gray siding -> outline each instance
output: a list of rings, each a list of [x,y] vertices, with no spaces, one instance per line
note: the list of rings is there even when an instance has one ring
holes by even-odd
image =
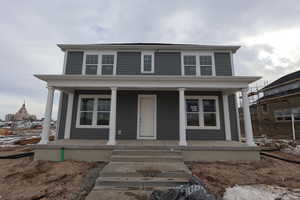
[[[135,75],[140,74],[141,68],[141,53],[139,52],[118,52],[117,55],[117,74],[120,75]]]
[[[74,95],[74,101],[73,106],[72,119],[71,132],[70,139],[108,139],[109,129],[107,128],[76,128],[76,123],[77,113],[79,94],[110,94],[110,91],[76,91]]]
[[[117,140],[128,139],[137,139],[137,114],[138,94],[157,94],[157,139],[162,140],[179,140],[179,100],[177,91],[118,91],[117,100],[117,120],[116,128]],[[108,139],[109,129],[83,128],[76,128],[76,122],[78,102],[78,94],[110,94],[110,91],[76,91],[74,97],[71,131],[70,139]],[[221,92],[198,92],[187,91],[185,95],[208,95],[219,96],[220,130],[207,130],[203,129],[197,130],[187,130],[186,132],[188,140],[225,140],[224,118],[222,96]],[[234,95],[230,95],[229,100],[229,104],[232,138],[234,140],[238,140],[238,133],[235,106],[235,100]],[[64,139],[65,123],[67,108],[68,96],[63,92],[61,112],[61,119],[58,134],[59,139]]]
[[[231,58],[230,53],[226,53],[216,52],[218,53],[214,53],[215,60],[216,74],[218,76],[230,76],[232,75],[231,62]]]
[[[186,95],[201,95],[210,96],[208,95],[218,96],[219,102],[220,122],[220,129],[212,130],[203,129],[195,130],[191,130],[187,129],[186,132],[187,140],[225,140],[225,136],[224,119],[223,104],[222,100],[222,96],[221,92],[191,92],[188,91],[187,90]]]
[[[83,52],[81,51],[75,52],[75,51],[73,52],[68,52],[67,56],[66,69],[66,74],[81,74],[82,72],[83,56]]]
[[[236,98],[235,94],[233,94],[229,96],[229,106],[230,118],[231,134],[232,140],[238,141],[239,139],[238,126],[237,122],[238,123],[237,119],[236,110]]]
[[[147,75],[181,75],[181,59],[180,52],[155,52],[154,61],[154,73],[141,73],[141,53],[139,52],[118,52],[117,63],[117,74],[120,75],[142,75],[140,74]]]
[[[67,110],[68,99],[68,95],[66,93],[62,92],[61,95],[62,95],[61,108],[60,118],[58,134],[58,139],[64,139],[65,131],[66,116]]]
[[[155,55],[155,74],[158,75],[181,75],[181,56],[180,52],[156,52]]]

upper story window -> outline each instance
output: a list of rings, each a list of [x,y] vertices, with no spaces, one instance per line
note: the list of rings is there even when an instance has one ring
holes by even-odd
[[[116,71],[116,53],[114,52],[91,52],[87,52],[85,53],[83,69],[82,74],[87,75],[114,75]]]
[[[141,73],[154,73],[154,52],[147,51],[143,51],[141,54]]]
[[[213,53],[198,52],[194,52],[190,53],[182,52],[182,75],[185,75],[190,76],[188,75],[197,76],[211,76],[215,75],[215,68],[213,60]]]

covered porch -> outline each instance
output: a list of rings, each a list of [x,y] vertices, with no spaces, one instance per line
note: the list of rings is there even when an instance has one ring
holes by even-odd
[[[230,124],[229,95],[233,94],[238,91],[242,91],[243,95],[243,102],[245,130],[247,142],[247,146],[254,146],[251,121],[249,109],[249,105],[247,96],[248,84],[258,79],[258,77],[224,76],[212,77],[199,77],[165,76],[109,76],[101,77],[97,76],[67,75],[36,75],[38,78],[47,82],[48,94],[41,144],[46,146],[59,145],[61,141],[71,148],[72,144],[80,142],[85,143],[85,140],[69,140],[72,133],[72,120],[74,97],[76,91],[81,90],[86,91],[90,90],[105,91],[110,95],[110,108],[109,123],[107,127],[108,132],[108,136],[107,140],[94,140],[88,141],[89,145],[94,147],[98,145],[114,146],[119,147],[138,146],[142,145],[151,146],[150,144],[157,146],[167,146],[190,147],[201,146],[205,148],[214,144],[214,142],[221,147],[240,145],[245,148],[244,144],[238,144],[232,141],[232,128]],[[178,140],[167,141],[167,139],[161,140],[117,140],[117,105],[118,93],[124,91],[140,91],[141,94],[153,91],[173,91],[177,93],[178,107],[178,136]],[[194,139],[189,140],[187,133],[187,117],[185,105],[186,101],[185,96],[194,92],[219,92],[221,101],[223,106],[221,107],[223,120],[225,136],[224,141],[217,141],[211,142]],[[52,111],[54,90],[59,90],[68,94],[68,98],[67,111],[64,128],[64,140],[59,140],[49,144],[48,137],[50,120]],[[199,142],[203,142],[201,145]]]

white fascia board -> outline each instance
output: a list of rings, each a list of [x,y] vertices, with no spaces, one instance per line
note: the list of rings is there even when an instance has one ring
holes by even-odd
[[[222,89],[229,88],[247,88],[248,84],[258,79],[258,77],[230,77],[232,78],[224,77],[204,77],[206,78],[198,77],[182,77],[178,76],[174,77],[161,77],[137,76],[115,77],[83,76],[79,75],[75,76],[69,75],[62,76],[52,75],[36,75],[38,78],[47,82],[48,86],[59,87],[68,87],[72,88],[77,87],[89,87],[93,88],[102,87],[122,87],[131,88],[129,87],[138,88],[178,88],[182,87],[187,88],[218,88]]]

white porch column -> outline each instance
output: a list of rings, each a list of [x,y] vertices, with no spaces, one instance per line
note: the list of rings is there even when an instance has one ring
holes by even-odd
[[[184,146],[188,145],[187,144],[186,137],[186,119],[185,102],[185,88],[179,88],[179,140],[179,145]]]
[[[115,145],[116,143],[116,113],[117,95],[117,89],[116,87],[112,87],[111,90],[111,98],[110,113],[109,130],[109,139],[107,143],[107,145]]]
[[[73,107],[74,93],[68,93],[68,98],[67,111],[66,115],[65,132],[64,139],[70,139],[71,129],[72,115]]]
[[[251,117],[249,109],[249,105],[248,94],[247,95],[248,88],[244,88],[243,90],[242,88],[243,107],[244,123],[245,134],[246,138],[246,143],[250,146],[256,146],[253,139],[253,133],[252,126]]]
[[[41,140],[39,143],[40,144],[47,144],[49,141],[49,135],[50,127],[52,112],[53,102],[54,92],[54,88],[52,87],[47,87],[48,89],[48,93],[46,106],[44,120],[43,122],[43,126]]]
[[[231,135],[231,126],[230,122],[229,107],[228,98],[228,94],[224,93],[223,94],[223,104],[224,116],[225,130],[225,134],[226,140],[232,140]]]

